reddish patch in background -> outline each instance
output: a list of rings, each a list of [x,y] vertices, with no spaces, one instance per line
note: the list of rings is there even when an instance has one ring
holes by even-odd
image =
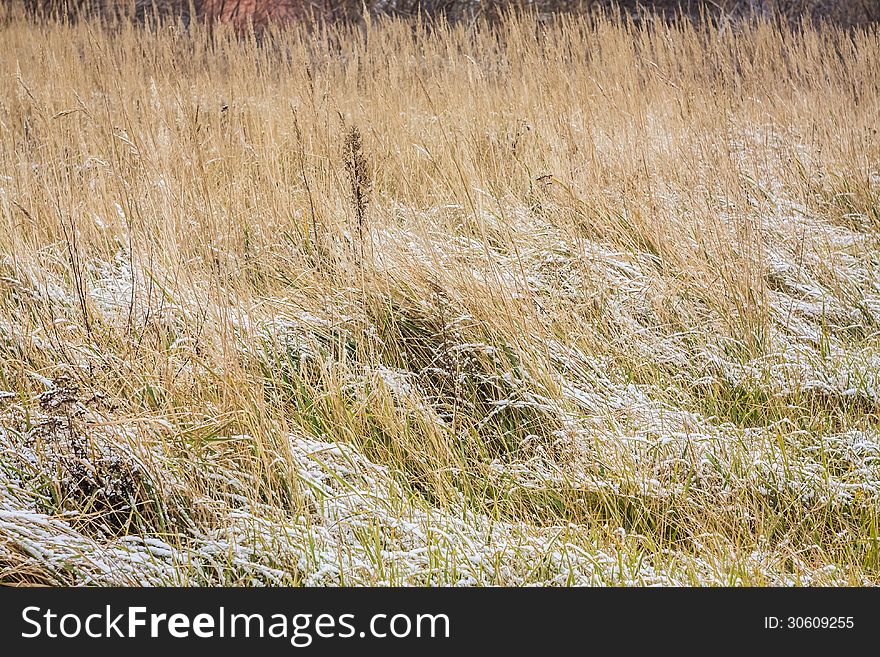
[[[315,17],[330,17],[334,13],[332,3],[326,0],[314,2],[306,0],[195,0],[194,4],[197,14],[209,21],[217,21],[230,24],[240,30],[252,25],[256,28],[263,28],[270,23],[288,23],[301,19]]]

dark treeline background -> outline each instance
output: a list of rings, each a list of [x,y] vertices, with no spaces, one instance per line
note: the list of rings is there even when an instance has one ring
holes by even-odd
[[[188,20],[194,15],[202,18],[223,20],[241,25],[252,22],[260,26],[272,20],[287,21],[318,17],[326,19],[349,19],[361,16],[365,8],[375,14],[408,15],[428,17],[443,16],[451,20],[470,20],[481,17],[490,19],[511,9],[525,9],[544,14],[555,12],[585,12],[603,10],[619,10],[635,16],[659,15],[670,18],[682,15],[715,19],[738,19],[762,15],[780,16],[795,22],[803,20],[828,21],[845,26],[860,26],[880,21],[880,0],[21,0],[30,12],[39,16],[74,16],[88,10],[106,13],[127,13],[143,17],[153,15],[178,15]]]

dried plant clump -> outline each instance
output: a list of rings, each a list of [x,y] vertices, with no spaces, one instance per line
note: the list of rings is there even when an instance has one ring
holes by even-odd
[[[360,131],[355,125],[346,130],[343,147],[343,154],[344,168],[349,187],[350,201],[355,220],[354,224],[359,242],[363,244],[366,227],[366,218],[372,184],[367,160],[364,152],[362,135]]]

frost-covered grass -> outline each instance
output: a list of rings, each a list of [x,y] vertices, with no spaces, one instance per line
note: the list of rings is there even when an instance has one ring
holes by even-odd
[[[254,43],[228,34],[95,23],[36,25],[0,8],[0,239],[0,582],[63,584],[383,584],[390,585],[581,584],[848,585],[880,582],[880,34],[824,28],[795,32],[768,22],[718,28],[658,24],[626,25],[599,18],[509,19],[499,26],[424,27],[388,20],[357,28],[289,29]]]

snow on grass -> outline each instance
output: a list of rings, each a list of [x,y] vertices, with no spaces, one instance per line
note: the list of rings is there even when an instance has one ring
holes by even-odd
[[[721,53],[703,32],[607,24],[596,34],[587,24],[505,54],[481,29],[420,36],[418,57],[429,70],[418,89],[384,66],[414,45],[405,25],[379,25],[363,59],[372,75],[349,75],[350,58],[331,59],[309,40],[287,43],[289,70],[247,68],[238,43],[217,44],[196,71],[185,57],[164,67],[191,78],[192,97],[145,70],[139,44],[115,39],[106,51],[126,53],[98,113],[78,85],[103,71],[62,25],[50,29],[52,58],[31,47],[29,25],[12,22],[16,60],[0,57],[0,67],[27,70],[28,93],[3,106],[12,140],[0,160],[0,300],[0,579],[58,584],[854,584],[878,582],[877,509],[880,505],[880,295],[874,154],[861,133],[873,123],[873,73],[840,63],[853,57],[829,32],[774,40],[743,28]],[[333,116],[362,135],[370,195],[353,216]],[[58,89],[81,104],[82,117],[37,122],[37,106],[66,108]],[[555,66],[548,45],[592,55],[572,67]],[[815,73],[811,84],[778,75],[793,61]],[[160,59],[178,50],[160,33],[146,34]],[[758,43],[771,54],[747,68],[739,64]],[[402,86],[398,96],[372,85],[388,73]],[[677,53],[702,53],[710,44],[713,55],[680,62]],[[608,48],[583,48],[593,37],[610,40]],[[493,55],[477,64],[474,43]]]
[[[214,512],[225,520],[219,529],[194,528],[173,537],[174,545],[158,538],[134,535],[99,541],[74,529],[75,514],[49,515],[31,510],[35,499],[8,477],[3,478],[0,530],[5,540],[0,545],[0,563],[37,562],[48,581],[75,584],[111,584],[300,583],[308,585],[370,584],[523,584],[538,581],[547,584],[686,584],[697,570],[704,582],[725,583],[730,564],[713,564],[681,552],[658,567],[643,559],[634,564],[624,550],[617,554],[584,542],[577,525],[536,528],[524,523],[502,522],[479,514],[440,512],[412,504],[384,467],[371,463],[347,445],[291,436],[289,444],[311,511],[308,517],[278,515],[278,510],[249,505],[245,496],[210,500]],[[798,575],[780,573],[772,551],[751,554],[737,567],[751,569],[776,584],[807,584],[815,580],[806,564]],[[833,570],[820,573],[819,583],[833,582]],[[244,488],[243,482],[227,481],[235,488]],[[248,436],[230,436],[230,440],[248,440]],[[628,540],[626,532],[619,533],[623,545]],[[869,448],[877,455],[876,441]],[[7,433],[0,435],[8,445]]]
[[[728,583],[734,571],[775,584],[830,583],[837,576],[832,565],[803,564],[793,576],[778,569],[784,559],[769,548],[719,562],[691,550],[632,563],[625,544],[615,553],[583,539],[584,528],[504,520],[469,510],[464,498],[442,510],[427,507],[401,486],[393,471],[369,461],[350,444],[291,435],[288,455],[301,487],[306,513],[291,515],[253,501],[249,481],[227,468],[209,468],[197,476],[207,481],[222,481],[225,492],[189,501],[172,544],[155,536],[91,530],[78,519],[76,507],[54,506],[34,483],[54,470],[75,469],[85,463],[75,448],[36,453],[22,437],[65,423],[48,415],[27,430],[2,430],[3,449],[22,465],[3,468],[2,563],[38,564],[49,581],[71,583],[301,583],[309,585],[365,583],[408,584],[607,584],[682,584],[694,581]],[[493,373],[515,396],[488,400],[486,422],[503,409],[534,408],[559,419],[550,452],[538,436],[525,436],[522,454],[489,463],[486,480],[511,495],[554,494],[629,500],[649,516],[665,506],[689,513],[688,491],[696,491],[720,510],[735,507],[742,490],[766,499],[771,506],[786,500],[791,514],[807,516],[811,509],[868,506],[880,499],[880,437],[870,428],[823,434],[821,441],[782,424],[743,428],[677,405],[653,386],[625,381],[613,355],[588,354],[573,345],[549,338],[542,345],[549,357],[550,390],[521,370]],[[861,311],[823,286],[789,251],[770,252],[766,272],[779,291],[770,296],[773,349],[761,357],[743,361],[730,358],[711,338],[695,343],[692,334],[664,333],[644,322],[646,289],[660,285],[644,272],[654,264],[601,243],[587,243],[590,266],[606,278],[615,300],[606,305],[611,320],[628,330],[626,342],[654,360],[687,369],[676,385],[721,383],[778,396],[815,391],[830,397],[877,402],[878,355],[871,343],[857,348],[828,333],[824,323],[830,315],[857,323]],[[335,311],[324,317],[288,308],[265,319],[245,317],[239,320],[241,348],[270,364],[280,356],[334,363],[333,339],[351,339],[356,321]],[[575,252],[558,232],[554,249],[523,250],[501,270],[513,292],[524,269],[531,295],[573,299],[587,280],[574,262]],[[379,361],[348,368],[348,389],[358,394],[371,381],[380,382],[399,406],[441,424],[444,409],[426,386],[425,375],[441,371],[431,365],[412,371]],[[112,264],[94,264],[90,295],[107,322],[126,314],[131,305],[132,275],[125,257]],[[154,451],[149,465],[134,452],[119,450],[129,439],[104,443],[83,472],[122,465],[143,474],[154,491],[183,486],[165,479],[174,469],[167,453]],[[458,243],[432,242],[386,229],[382,242],[384,258],[417,257],[433,267],[433,252],[447,259],[463,257]],[[471,341],[450,322],[446,327],[442,354],[497,359],[496,346]],[[43,406],[51,412],[60,387],[50,380]],[[857,270],[847,278],[875,290],[878,283]],[[120,497],[102,479],[100,495]],[[200,507],[220,523],[198,521]],[[228,437],[228,441],[248,443],[249,435]],[[554,234],[552,227],[519,229]],[[839,245],[852,245],[837,230]],[[12,401],[16,393],[2,392],[0,398]],[[470,324],[465,308],[457,311]]]

